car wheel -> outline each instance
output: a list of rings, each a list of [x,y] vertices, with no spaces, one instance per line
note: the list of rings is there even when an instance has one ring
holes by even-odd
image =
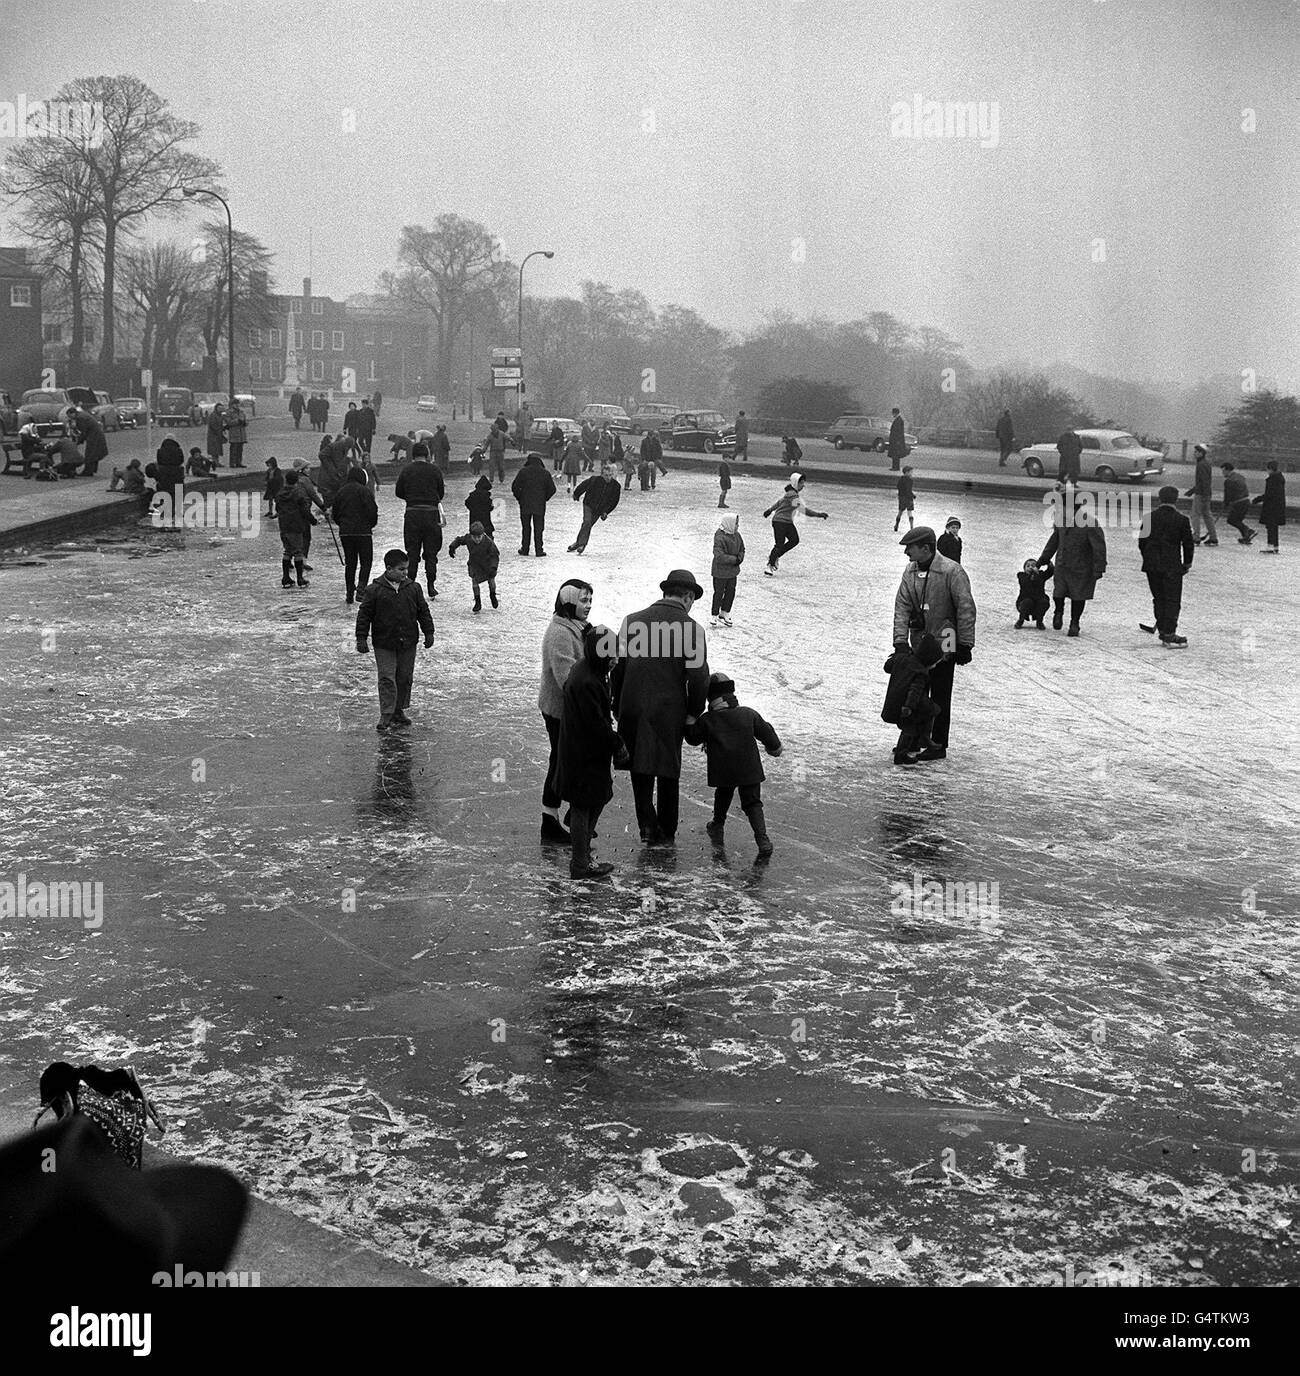
[[[1111,482],[1115,481],[1116,475],[1114,469],[1108,465],[1100,465],[1095,472],[1096,479],[1103,482]]]
[[[1032,478],[1041,478],[1044,473],[1043,465],[1041,461],[1033,456],[1024,461],[1025,472]]]
[[[885,441],[878,437],[873,443],[871,447],[874,452],[880,453],[885,452],[887,447]]]
[[[703,448],[704,452],[711,454],[715,452],[715,441],[711,438],[705,438],[703,442]]]
[[[833,441],[833,445],[836,450],[843,450],[846,446],[842,436],[836,436]]]

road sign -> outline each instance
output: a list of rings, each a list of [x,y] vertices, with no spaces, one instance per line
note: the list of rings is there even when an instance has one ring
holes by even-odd
[[[494,387],[517,387],[522,381],[522,369],[518,367],[503,367],[493,366],[492,371],[493,383]]]
[[[506,347],[491,349],[491,365],[495,367],[520,368],[522,364],[522,358],[521,349],[517,347]]]

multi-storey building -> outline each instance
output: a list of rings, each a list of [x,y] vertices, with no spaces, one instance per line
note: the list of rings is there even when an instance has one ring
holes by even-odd
[[[0,387],[15,393],[40,386],[43,363],[42,301],[42,280],[39,274],[27,261],[27,250],[19,248],[0,248]]]

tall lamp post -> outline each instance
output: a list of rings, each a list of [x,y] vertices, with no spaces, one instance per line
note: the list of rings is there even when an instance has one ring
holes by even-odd
[[[235,288],[233,262],[233,224],[229,205],[222,195],[206,188],[183,187],[182,195],[188,199],[198,196],[207,196],[217,200],[224,206],[227,222],[228,332],[228,401],[233,406],[235,398],[234,362],[235,338],[235,315],[234,298]]]
[[[518,405],[521,406],[526,388],[522,374],[522,324],[523,302],[523,280],[524,268],[529,260],[535,256],[542,256],[550,260],[555,256],[553,251],[545,250],[538,250],[529,253],[520,264],[519,277],[518,320],[518,331],[517,340],[520,357],[521,377],[518,390]]]

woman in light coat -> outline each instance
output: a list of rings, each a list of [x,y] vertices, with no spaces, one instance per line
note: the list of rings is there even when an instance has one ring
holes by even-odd
[[[554,613],[543,638],[541,677],[538,702],[550,743],[547,773],[543,788],[541,830],[541,840],[568,843],[571,837],[560,820],[559,810],[562,799],[556,788],[557,763],[560,723],[563,710],[563,688],[570,672],[583,655],[582,636],[589,619],[593,598],[593,586],[583,580],[569,579],[560,588],[556,598]]]

